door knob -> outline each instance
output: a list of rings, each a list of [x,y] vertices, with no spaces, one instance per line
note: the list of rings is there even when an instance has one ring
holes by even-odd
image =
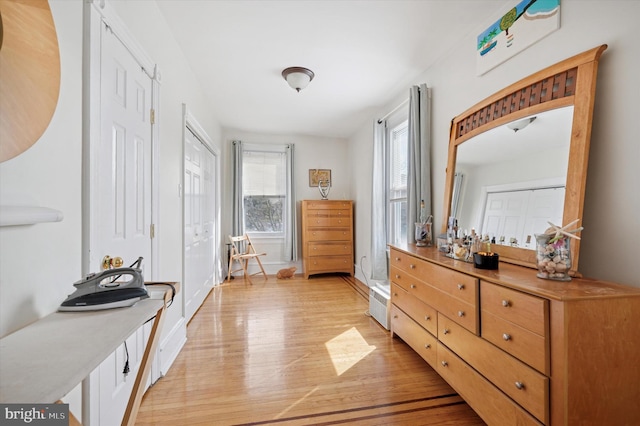
[[[123,263],[123,259],[120,257],[112,257],[106,254],[102,260],[102,268],[103,270],[122,267]]]

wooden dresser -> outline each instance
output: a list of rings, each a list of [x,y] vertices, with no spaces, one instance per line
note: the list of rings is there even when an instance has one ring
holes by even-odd
[[[503,263],[494,271],[476,269],[470,264],[448,258],[435,249],[407,245],[400,247],[391,247],[390,262],[391,299],[391,332],[405,341],[443,377],[489,425],[640,425],[640,289],[601,281],[574,278],[570,283],[537,279],[535,270]]]
[[[305,279],[314,274],[338,272],[346,272],[353,276],[354,268],[353,229],[353,202],[346,200],[302,200],[302,247],[304,275]]]

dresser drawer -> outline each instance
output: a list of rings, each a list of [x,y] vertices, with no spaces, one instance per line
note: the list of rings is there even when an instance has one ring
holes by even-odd
[[[426,361],[430,365],[436,369],[436,348],[437,342],[436,338],[420,326],[396,306],[391,304],[391,331],[400,337]]]
[[[505,320],[513,323],[521,327],[541,336],[548,336],[549,313],[548,300],[544,299],[500,286],[482,281],[480,285],[480,296],[481,309]]]
[[[515,425],[524,426],[543,425],[524,409],[518,405],[441,343],[438,343],[436,368],[438,373],[455,389],[485,422],[491,425]]]
[[[351,201],[331,200],[309,200],[305,201],[307,210],[314,210],[318,209],[322,210],[327,209],[345,209],[350,211],[351,207]]]
[[[454,322],[439,314],[438,319],[438,339],[491,382],[543,423],[547,423],[549,414],[549,379],[542,374],[479,337],[474,335]]]
[[[335,229],[312,229],[306,233],[307,241],[351,241],[352,237],[351,229],[346,228],[337,230]]]
[[[309,272],[329,271],[342,272],[351,272],[353,268],[352,258],[349,254],[348,256],[322,256],[310,257],[306,266]]]
[[[307,218],[306,223],[309,228],[316,227],[350,227],[351,219],[348,215],[337,217],[325,215],[328,213],[323,211],[324,215],[309,215]]]
[[[391,301],[398,307],[417,322],[421,326],[435,336],[437,333],[437,311],[433,308],[408,293],[405,289],[394,283],[391,283]]]
[[[482,315],[481,336],[495,345],[546,375],[549,375],[549,356],[547,339],[513,323],[505,320],[486,311],[482,311]]]
[[[438,289],[428,284],[408,273],[395,267],[392,267],[390,277],[392,282],[398,284],[398,286],[406,290],[408,294],[412,296],[438,311],[443,313],[473,333],[479,334],[479,309],[476,303],[468,303]]]
[[[350,255],[351,253],[352,247],[350,243],[347,244],[338,242],[334,243],[330,242],[309,242],[308,245],[308,255],[311,256],[339,255]]]
[[[426,262],[404,253],[400,252],[396,250],[391,250],[390,257],[390,266],[395,267],[401,271],[408,272],[413,275],[418,276],[422,276],[427,273],[428,269],[430,265]]]
[[[392,266],[391,267],[389,273],[391,282],[394,282],[406,290],[410,288],[415,288],[417,282],[421,282],[423,284],[418,278],[402,269]]]
[[[477,279],[473,277],[438,265],[429,265],[430,268],[427,274],[423,278],[426,283],[448,294],[469,304],[477,305],[479,292],[478,291],[479,284]]]
[[[443,267],[425,261],[392,249],[391,258],[392,279],[397,275],[403,278],[403,272],[411,275],[419,280],[424,282],[458,299],[470,304],[477,305],[478,297],[478,280],[471,276]]]

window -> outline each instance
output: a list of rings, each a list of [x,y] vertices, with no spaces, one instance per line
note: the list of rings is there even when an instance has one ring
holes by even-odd
[[[244,212],[244,228],[246,232],[279,235],[284,234],[286,192],[287,184],[286,179],[287,169],[286,152],[280,152],[249,150],[243,152],[242,169],[242,192]]]
[[[388,223],[387,236],[389,244],[401,244],[407,242],[407,225],[406,221],[407,215],[407,187],[408,165],[408,120],[405,120],[399,124],[388,127],[386,140],[387,142],[387,189]]]

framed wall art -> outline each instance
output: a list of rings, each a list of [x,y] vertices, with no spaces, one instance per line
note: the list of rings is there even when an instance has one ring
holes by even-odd
[[[330,187],[331,183],[331,169],[309,169],[309,187],[317,187],[320,181],[328,181]]]
[[[476,53],[477,63],[477,75],[481,75],[519,53],[560,27],[560,0],[523,0],[510,9],[499,19],[483,31],[477,37]]]

